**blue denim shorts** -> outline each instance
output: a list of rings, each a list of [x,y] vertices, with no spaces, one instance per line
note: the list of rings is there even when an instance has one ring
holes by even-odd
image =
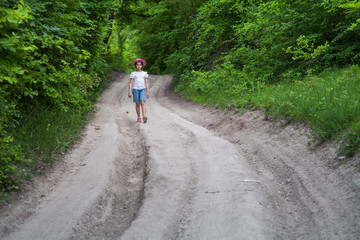
[[[133,98],[133,102],[137,102],[146,101],[146,90],[145,88],[143,89],[134,89],[132,90]]]

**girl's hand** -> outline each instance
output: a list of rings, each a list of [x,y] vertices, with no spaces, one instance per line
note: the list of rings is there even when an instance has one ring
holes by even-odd
[[[130,92],[129,91],[128,97],[131,98],[132,97],[132,93]]]
[[[149,93],[147,91],[146,96],[146,98],[149,99]]]

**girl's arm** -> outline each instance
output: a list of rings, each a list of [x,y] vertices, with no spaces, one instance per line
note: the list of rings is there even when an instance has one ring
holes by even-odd
[[[128,97],[131,98],[132,96],[132,89],[134,78],[130,78],[129,87]]]
[[[149,78],[145,77],[145,81],[146,91],[146,97],[148,100],[149,96],[149,88],[148,79]]]

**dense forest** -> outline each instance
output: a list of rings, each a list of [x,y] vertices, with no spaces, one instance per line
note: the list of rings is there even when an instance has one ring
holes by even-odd
[[[177,0],[130,1],[108,0],[101,1],[79,0],[48,1],[28,0],[2,0],[0,7],[0,168],[0,197],[4,198],[10,190],[18,189],[22,179],[29,179],[32,174],[40,173],[56,159],[56,155],[69,149],[86,122],[86,117],[105,85],[111,70],[130,71],[132,58],[143,57],[148,63],[146,70],[151,74],[173,74],[175,90],[194,101],[236,111],[262,109],[268,117],[285,119],[286,124],[294,120],[309,123],[313,138],[320,143],[330,140],[338,143],[340,153],[349,157],[359,151],[360,145],[360,2],[344,0]]]

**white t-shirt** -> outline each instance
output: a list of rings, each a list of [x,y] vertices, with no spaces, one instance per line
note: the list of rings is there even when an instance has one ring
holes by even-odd
[[[130,74],[130,79],[133,78],[134,80],[133,85],[133,89],[142,89],[146,88],[145,83],[145,78],[149,77],[148,76],[147,72],[142,71],[140,72],[135,71]]]

